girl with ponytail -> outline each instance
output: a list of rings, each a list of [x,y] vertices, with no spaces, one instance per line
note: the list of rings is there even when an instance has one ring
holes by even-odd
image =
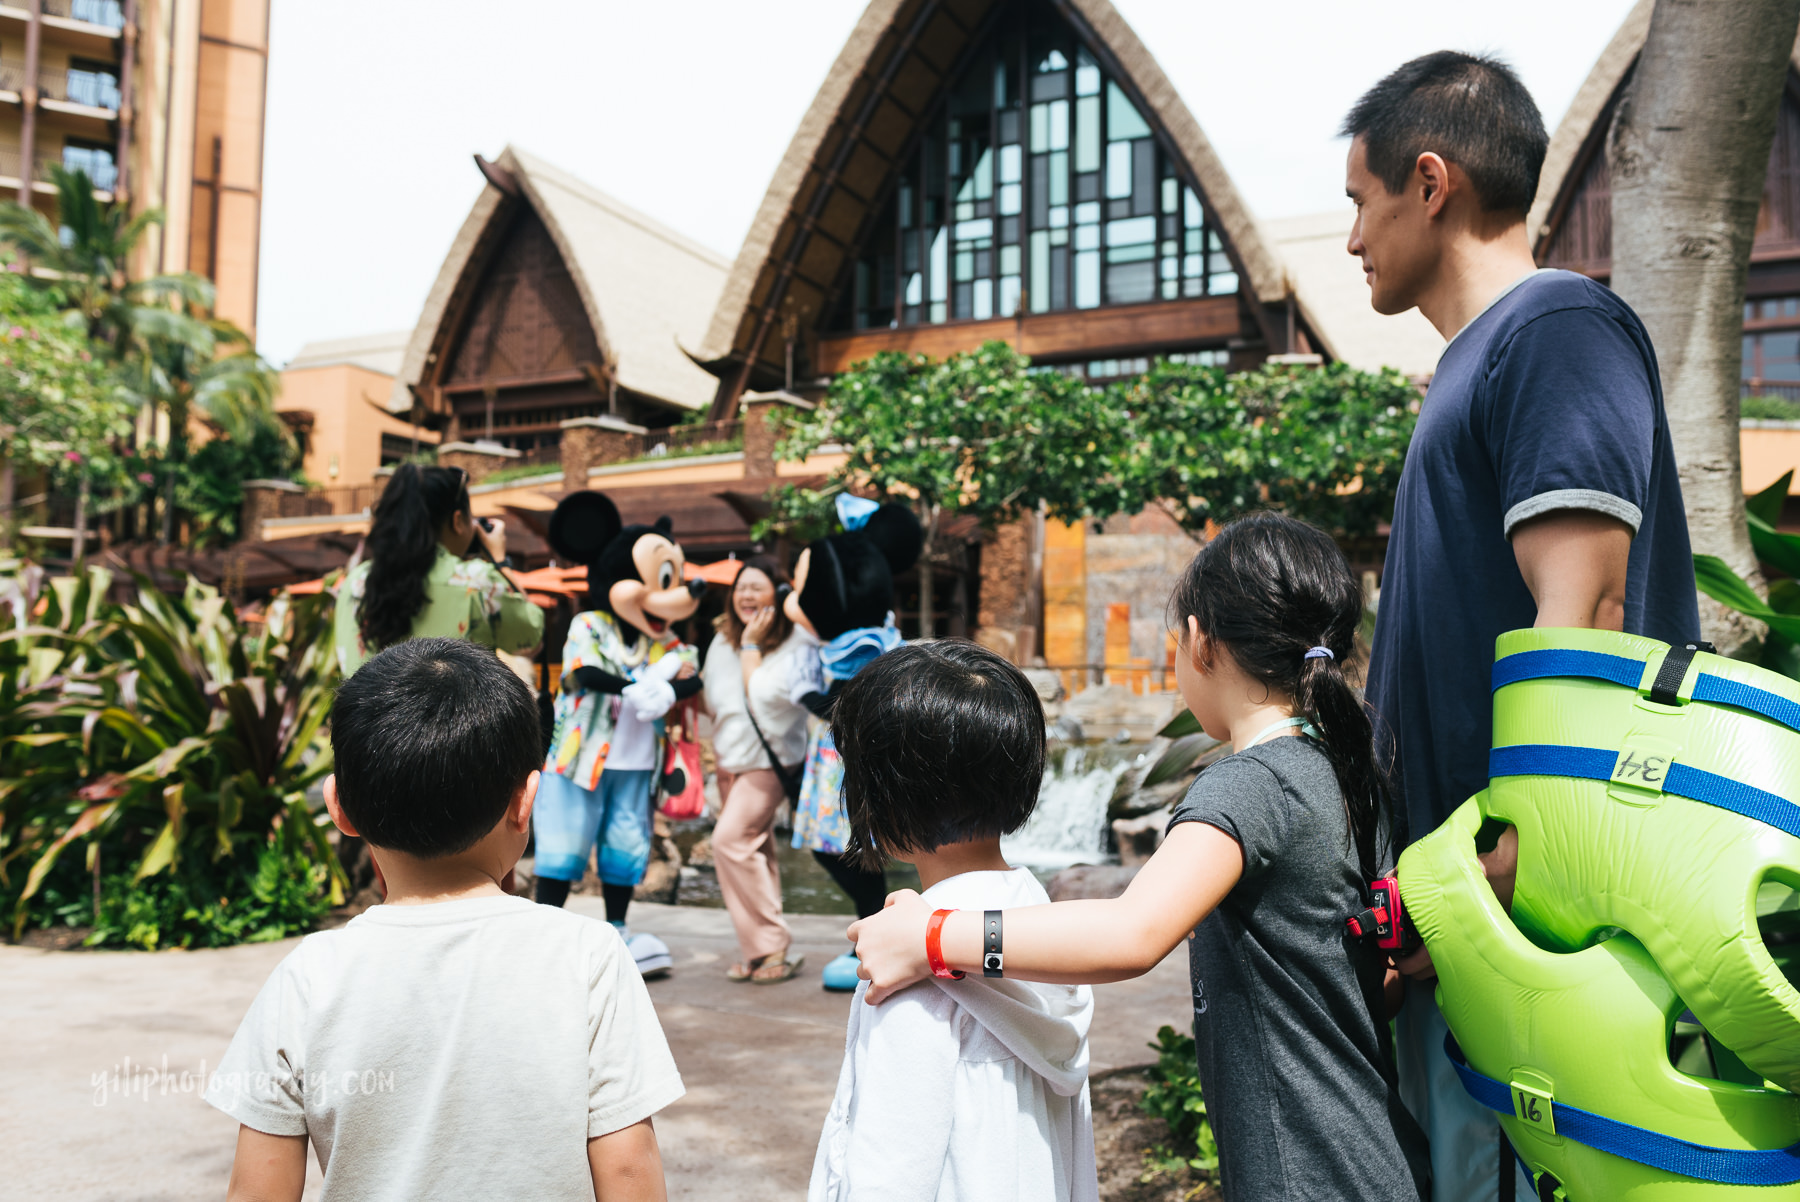
[[[505,558],[505,530],[497,519],[486,529],[472,517],[467,474],[462,469],[404,464],[396,469],[375,509],[366,543],[366,558],[349,571],[338,589],[334,628],[336,650],[342,675],[351,676],[368,658],[384,648],[413,637],[458,637],[510,653],[528,652],[542,641],[543,613],[495,566]],[[464,558],[478,542],[486,558]]]
[[[1120,897],[989,912],[932,910],[910,891],[894,895],[887,909],[851,926],[873,1004],[922,978],[972,972],[1065,984],[1110,982],[1139,976],[1188,940],[1199,1074],[1218,1145],[1223,1196],[1234,1200],[1417,1199],[1430,1195],[1426,1138],[1399,1101],[1384,994],[1388,964],[1379,947],[1348,932],[1345,919],[1370,905],[1368,882],[1392,865],[1387,787],[1375,759],[1370,719],[1350,679],[1362,609],[1361,587],[1341,552],[1324,532],[1284,516],[1262,512],[1225,526],[1189,564],[1170,602],[1180,693],[1202,728],[1234,751],[1204,771],[1174,811],[1166,839]]]

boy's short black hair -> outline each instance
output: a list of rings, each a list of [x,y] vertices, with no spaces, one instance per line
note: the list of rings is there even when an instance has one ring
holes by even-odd
[[[1045,718],[1037,692],[1016,667],[995,653],[972,642],[954,639],[902,646],[877,658],[845,685],[834,705],[832,730],[844,767],[844,791],[850,828],[845,857],[867,868],[878,869],[888,855],[933,851],[944,845],[1012,833],[1024,825],[1037,805],[1045,757]]]
[[[1420,154],[1433,151],[1468,174],[1483,211],[1527,213],[1535,196],[1549,137],[1531,94],[1510,67],[1496,58],[1443,50],[1408,61],[1370,89],[1354,105],[1342,124],[1340,135],[1363,139],[1369,169],[1392,195],[1402,191]]]
[[[487,648],[448,638],[421,638],[398,643],[370,659],[340,687],[332,707],[331,730],[339,803],[356,830],[373,845],[427,858],[454,854],[468,849],[493,829],[530,773],[542,765],[537,703],[528,687]]]

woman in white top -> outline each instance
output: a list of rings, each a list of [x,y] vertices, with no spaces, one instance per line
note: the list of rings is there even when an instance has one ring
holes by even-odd
[[[704,662],[705,695],[714,720],[713,743],[723,809],[712,836],[713,857],[723,897],[734,924],[744,958],[726,972],[729,978],[767,985],[792,978],[802,961],[787,957],[792,935],[783,917],[779,871],[772,828],[776,812],[787,792],[764,746],[773,751],[782,769],[797,782],[805,750],[805,710],[788,697],[796,674],[809,648],[784,615],[775,588],[787,580],[776,559],[758,555],[746,561],[734,582],[730,603],[715,623],[718,631]]]

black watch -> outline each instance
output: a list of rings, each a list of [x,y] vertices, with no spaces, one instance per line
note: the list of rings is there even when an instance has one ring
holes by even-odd
[[[989,910],[984,913],[983,927],[984,931],[982,964],[984,977],[999,978],[1003,976],[1002,910]]]

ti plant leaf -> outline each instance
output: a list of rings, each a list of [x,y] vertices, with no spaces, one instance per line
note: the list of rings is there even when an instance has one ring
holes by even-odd
[[[1200,725],[1191,710],[1184,709],[1155,733],[1160,737],[1176,739],[1195,734],[1201,733]]]
[[[1143,779],[1141,787],[1150,788],[1178,778],[1188,771],[1206,753],[1220,744],[1202,731],[1176,738],[1152,766]]]
[[[1792,642],[1800,643],[1800,613],[1786,613],[1775,610],[1717,556],[1698,554],[1693,556],[1697,586],[1702,592],[1732,609],[1763,622],[1773,631]]]

